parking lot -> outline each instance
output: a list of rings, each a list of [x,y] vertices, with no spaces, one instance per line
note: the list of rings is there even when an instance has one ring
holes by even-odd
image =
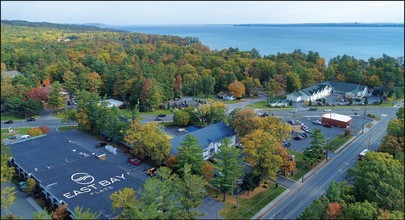
[[[326,127],[312,123],[313,121],[317,120],[321,121],[321,116],[317,117],[304,117],[297,119],[309,128],[309,132],[316,128],[321,129],[321,133],[323,134],[326,139],[332,140],[344,132],[344,128],[333,127],[331,128]],[[311,139],[310,134],[305,138],[301,140],[295,140],[294,137],[299,133],[305,132],[301,130],[300,132],[292,132],[291,139],[287,140],[287,143],[291,143],[289,149],[300,152],[303,152],[306,148],[310,146]],[[372,121],[370,118],[362,116],[352,117],[352,122],[349,128],[353,135],[357,135],[362,130],[363,126]],[[287,123],[293,118],[284,118],[283,121]]]

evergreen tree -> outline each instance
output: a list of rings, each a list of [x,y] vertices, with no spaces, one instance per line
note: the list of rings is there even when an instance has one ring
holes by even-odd
[[[187,135],[181,145],[178,149],[178,153],[177,158],[178,163],[175,166],[176,169],[180,176],[184,176],[184,165],[186,164],[190,164],[191,166],[191,173],[197,175],[202,176],[203,174],[201,169],[204,163],[204,161],[202,149],[198,142],[198,140],[195,136],[191,135]]]
[[[215,186],[223,192],[223,201],[225,202],[227,191],[232,193],[236,186],[236,179],[240,178],[243,174],[242,162],[244,162],[240,156],[240,152],[235,146],[231,146],[231,141],[229,138],[225,138],[222,142],[218,152],[216,153],[215,158],[216,163],[215,168],[218,174],[218,176],[213,179],[213,185]]]
[[[324,152],[325,146],[326,141],[320,129],[314,129],[312,135],[311,133],[311,138],[310,147],[304,150],[304,154],[305,158],[304,159],[312,164],[320,162],[325,156]]]

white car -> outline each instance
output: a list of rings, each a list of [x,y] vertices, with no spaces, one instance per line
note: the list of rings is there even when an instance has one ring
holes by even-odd
[[[22,135],[20,139],[25,139],[30,138],[30,135]]]
[[[324,111],[327,112],[331,112],[333,110],[329,109],[325,109]]]
[[[323,123],[321,121],[317,120],[316,120],[312,122],[315,124],[320,125]]]
[[[179,127],[178,132],[182,132],[186,130],[184,128],[180,128]]]

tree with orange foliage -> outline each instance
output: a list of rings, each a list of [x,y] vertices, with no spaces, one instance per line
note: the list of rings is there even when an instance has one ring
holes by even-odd
[[[47,86],[51,85],[51,81],[48,79],[44,79],[46,80],[43,80],[42,84],[43,86]]]
[[[210,163],[207,161],[206,160],[201,168],[203,174],[206,181],[209,182],[210,182],[212,178],[214,175],[214,166]]]
[[[292,155],[287,152],[286,148],[282,147],[283,146],[278,146],[277,149],[277,154],[281,156],[283,160],[283,163],[281,167],[281,171],[284,172],[284,176],[288,176],[293,172],[296,170],[296,162],[292,160]]]
[[[167,158],[166,162],[166,166],[173,170],[174,166],[178,163],[177,158],[175,155],[170,156],[169,158]]]
[[[229,91],[234,93],[235,97],[243,97],[241,96],[245,95],[245,85],[244,87],[243,83],[240,82],[236,80],[228,86],[228,89]]]
[[[38,136],[43,134],[41,129],[39,128],[30,128],[28,131],[28,133],[31,137]]]
[[[42,132],[44,134],[48,134],[49,132],[49,127],[45,126],[40,126],[39,128]]]
[[[52,213],[51,218],[54,220],[62,220],[66,219],[69,215],[69,212],[67,211],[67,207],[64,203]]]
[[[324,215],[324,219],[340,219],[342,215],[342,210],[340,204],[336,202],[332,202],[331,204],[330,202],[325,210]]]

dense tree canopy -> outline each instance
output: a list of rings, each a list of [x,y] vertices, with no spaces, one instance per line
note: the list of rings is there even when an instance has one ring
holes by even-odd
[[[396,88],[402,88],[404,81],[403,58],[395,58],[384,55],[379,58],[371,58],[367,61],[361,60],[345,55],[331,59],[327,67],[324,59],[316,52],[303,53],[299,48],[291,53],[281,53],[263,56],[255,49],[244,51],[233,48],[218,50],[211,50],[205,46],[196,38],[144,34],[110,30],[87,26],[85,27],[58,24],[2,21],[1,29],[2,33],[1,62],[2,70],[17,70],[23,74],[13,78],[10,83],[2,83],[2,100],[10,96],[25,99],[26,92],[43,85],[58,82],[71,94],[80,88],[93,92],[98,92],[100,96],[114,97],[122,100],[133,106],[140,100],[140,111],[151,111],[161,106],[164,102],[183,95],[210,95],[218,92],[236,88],[237,95],[256,95],[259,89],[267,87],[266,91],[280,97],[286,92],[292,92],[325,80],[333,80],[364,84],[371,87],[382,87],[381,94],[388,94]],[[236,81],[241,83],[246,91],[239,93],[241,85],[228,87]]]

